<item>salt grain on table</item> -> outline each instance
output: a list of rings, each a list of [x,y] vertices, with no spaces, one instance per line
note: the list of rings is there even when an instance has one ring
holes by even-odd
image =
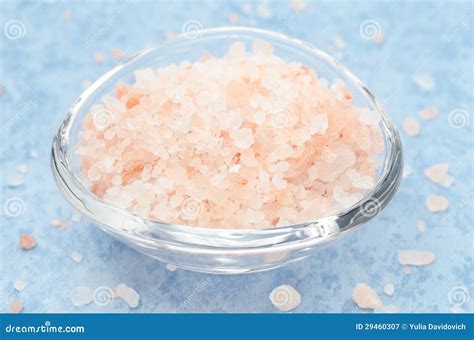
[[[13,174],[15,175],[10,175],[7,179],[7,185],[11,187],[18,187],[24,184],[24,180],[22,176],[21,175]]]
[[[24,250],[30,250],[35,247],[37,243],[36,239],[32,235],[28,234],[25,234],[20,236],[20,247]]]
[[[177,267],[173,264],[169,263],[166,264],[166,269],[172,272],[176,271]]]
[[[435,84],[434,80],[430,74],[424,72],[420,72],[416,71],[412,76],[412,78],[415,83],[422,92],[428,92],[433,90],[435,86]]]
[[[431,212],[439,212],[444,211],[448,208],[449,204],[448,199],[443,196],[435,195],[431,195],[427,197],[426,201],[426,205],[427,209]]]
[[[282,285],[277,287],[270,292],[269,298],[271,302],[279,311],[286,312],[290,311],[294,309],[300,305],[301,301],[301,296],[298,291],[295,290],[292,286],[288,285]]]
[[[11,302],[10,307],[10,313],[12,313],[17,314],[22,312],[24,306],[22,302],[18,299],[14,298]]]
[[[129,306],[131,308],[135,308],[138,306],[140,297],[138,293],[133,289],[122,283],[117,286],[116,291],[117,296],[124,300]]]
[[[448,174],[449,169],[449,165],[446,163],[441,163],[432,166],[426,169],[425,169],[424,173],[427,178],[434,183],[435,183],[447,188],[451,186],[454,182],[454,178]]]
[[[26,283],[24,281],[20,280],[17,280],[15,281],[13,286],[15,290],[20,291],[21,291],[26,287]]]
[[[51,222],[51,226],[59,228],[67,228],[68,226],[68,222],[65,220],[53,219]]]
[[[380,298],[374,289],[364,283],[359,283],[361,284],[357,284],[353,291],[352,297],[354,301],[360,308],[367,309],[372,309],[379,308],[383,306],[383,304]]]
[[[411,272],[411,268],[407,266],[405,266],[402,268],[402,272],[405,274],[410,274]]]
[[[434,119],[438,114],[438,109],[435,107],[429,107],[431,108],[422,109],[424,110],[420,111],[420,116],[425,119],[428,120]]]
[[[415,136],[419,134],[421,127],[418,121],[413,117],[408,117],[404,120],[403,124],[403,128],[405,132],[408,136]]]
[[[77,307],[89,304],[93,301],[93,290],[89,287],[83,286],[79,286],[74,288],[71,294],[71,299],[73,306]]]
[[[76,251],[72,251],[71,253],[71,257],[74,262],[79,263],[81,262],[83,258],[82,254],[80,254],[80,253]]]
[[[395,290],[394,285],[392,284],[386,284],[384,287],[384,293],[389,296],[392,296],[394,294]]]
[[[418,230],[420,233],[424,233],[426,230],[426,222],[423,220],[418,220],[417,222],[417,226]]]
[[[432,264],[435,259],[435,255],[431,252],[426,251],[410,250],[400,250],[398,258],[400,263],[404,265],[422,266]]]
[[[99,52],[95,52],[93,55],[93,58],[96,63],[101,64],[103,63],[105,59],[105,55],[103,53]]]

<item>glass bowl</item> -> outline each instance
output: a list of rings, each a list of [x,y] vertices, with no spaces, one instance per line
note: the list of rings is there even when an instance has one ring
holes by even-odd
[[[362,82],[337,60],[307,43],[275,32],[243,27],[222,27],[184,34],[171,42],[142,51],[105,74],[88,88],[84,92],[68,111],[53,141],[52,154],[52,172],[59,188],[67,200],[83,214],[94,221],[104,230],[144,254],[188,270],[219,274],[240,274],[273,269],[309,256],[322,244],[355,229],[377,215],[389,202],[398,188],[403,166],[401,142],[396,128],[380,104]],[[354,104],[371,108],[379,112],[382,118],[380,124],[384,136],[385,148],[374,189],[369,192],[356,204],[334,215],[300,224],[256,230],[250,229],[218,229],[200,228],[169,224],[154,220],[139,217],[127,211],[109,204],[92,194],[82,180],[79,158],[74,150],[84,118],[93,104],[97,103],[102,96],[113,91],[115,83],[119,80],[129,82],[133,81],[132,72],[138,68],[163,66],[185,60],[194,61],[202,57],[205,51],[217,56],[223,55],[231,44],[239,40],[249,46],[256,38],[273,44],[274,53],[288,61],[298,61],[314,68],[319,75],[329,80],[342,79],[352,94]]]

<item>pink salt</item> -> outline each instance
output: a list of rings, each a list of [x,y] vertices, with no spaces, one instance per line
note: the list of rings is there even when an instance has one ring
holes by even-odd
[[[443,211],[447,209],[449,204],[448,200],[443,196],[435,195],[431,195],[427,197],[426,202],[427,209],[431,212],[439,212]]]
[[[427,120],[434,119],[438,114],[438,109],[435,107],[429,107],[431,108],[422,109],[424,110],[420,111],[420,116],[425,119]]]
[[[326,79],[318,77],[315,70],[298,62],[288,62],[273,54],[271,45],[262,41],[255,41],[250,52],[242,42],[233,44],[221,59],[208,54],[195,63],[184,62],[155,69],[151,68],[136,70],[133,84],[117,83],[115,92],[93,106],[86,118],[76,151],[81,158],[83,171],[93,193],[109,203],[142,216],[170,223],[204,227],[231,228],[266,228],[303,222],[323,217],[356,203],[376,183],[377,156],[384,150],[383,137],[379,124],[381,115],[371,109],[357,106],[351,102],[352,95],[341,79],[329,84]]]
[[[404,120],[403,124],[403,128],[405,132],[408,136],[415,136],[419,134],[421,128],[419,122],[413,117],[408,117]]]

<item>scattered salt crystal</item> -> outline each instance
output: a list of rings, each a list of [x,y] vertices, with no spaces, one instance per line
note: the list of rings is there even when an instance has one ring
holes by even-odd
[[[18,171],[23,174],[26,174],[28,171],[28,166],[25,164],[21,164],[17,166],[17,171]]]
[[[425,169],[424,173],[427,178],[434,183],[440,184],[441,185],[445,187],[449,187],[453,184],[454,180],[454,178],[448,175],[449,165],[445,163],[441,163],[443,164],[437,164]]]
[[[93,301],[93,291],[90,287],[82,286],[78,286],[73,289],[71,295],[71,299],[73,306],[78,307],[89,304]]]
[[[445,197],[437,195],[431,195],[427,197],[426,202],[427,209],[431,212],[438,212],[445,211],[448,207],[449,203],[447,199]]]
[[[24,250],[30,250],[36,246],[37,242],[35,238],[31,235],[29,234],[25,234],[20,236],[20,247]]]
[[[353,299],[360,308],[367,309],[373,309],[382,307],[383,304],[380,298],[373,288],[364,283],[360,283],[354,288],[352,296]]]
[[[166,264],[166,269],[172,272],[176,271],[177,269],[176,265],[169,263]]]
[[[404,165],[402,176],[403,178],[407,178],[408,176],[412,174],[413,170],[411,166],[409,165]]]
[[[232,12],[230,14],[229,12],[228,19],[231,24],[236,24],[238,22],[240,17],[238,13]]]
[[[51,226],[59,228],[67,228],[68,226],[68,222],[65,220],[53,219],[51,222]]]
[[[101,64],[103,63],[105,59],[105,55],[103,53],[99,52],[95,52],[93,55],[93,58],[96,63]]]
[[[407,266],[405,266],[402,268],[402,272],[405,274],[410,274],[411,272],[411,268]]]
[[[410,136],[415,136],[419,134],[421,127],[418,121],[413,117],[408,117],[404,120],[403,124],[403,128],[406,134]]]
[[[14,298],[11,302],[10,307],[10,313],[18,314],[22,311],[24,306],[22,302],[18,299]]]
[[[83,255],[76,251],[72,251],[70,255],[72,260],[77,263],[80,263],[82,261],[83,257]]]
[[[38,154],[38,152],[34,149],[33,148],[30,152],[30,156],[33,158],[37,158]]]
[[[392,296],[394,294],[395,290],[394,285],[389,283],[387,284],[385,284],[384,289],[384,293],[389,296]]]
[[[296,308],[300,305],[301,301],[301,296],[298,291],[295,290],[292,286],[288,285],[282,285],[272,290],[270,294],[269,298],[271,302],[279,311],[286,312],[290,311]]]
[[[125,52],[122,49],[118,48],[113,48],[111,51],[111,56],[115,59],[120,59],[124,57],[125,56]]]
[[[7,179],[7,185],[11,187],[18,187],[24,184],[24,180],[22,176],[16,174],[14,175],[10,175]]]
[[[26,282],[25,282],[21,280],[16,280],[14,283],[14,288],[18,291],[22,291],[26,286]]]
[[[139,302],[139,294],[133,289],[122,283],[117,286],[116,290],[117,296],[124,300],[129,306],[131,308],[135,308],[138,306]]]
[[[307,8],[307,4],[308,5],[306,0],[291,0],[291,5],[292,9],[296,10],[297,11],[303,10]]]
[[[422,92],[428,92],[434,89],[435,85],[435,84],[434,80],[430,74],[423,72],[416,71],[412,76],[412,78],[415,83]]]
[[[425,119],[428,120],[435,118],[438,114],[438,109],[435,107],[431,107],[420,111],[420,116]]]
[[[420,233],[424,233],[426,230],[426,222],[424,220],[420,220],[418,221],[417,222],[417,226],[418,230]]]
[[[431,252],[424,251],[410,250],[400,250],[398,258],[400,263],[403,265],[412,265],[419,266],[428,265],[432,263],[435,259],[435,255]]]

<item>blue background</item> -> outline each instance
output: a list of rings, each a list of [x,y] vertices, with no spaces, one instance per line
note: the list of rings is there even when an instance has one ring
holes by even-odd
[[[186,301],[186,312],[277,312],[268,299],[270,291],[280,284],[290,284],[300,292],[302,301],[296,312],[363,312],[351,301],[352,290],[357,283],[365,282],[375,288],[386,304],[394,304],[401,312],[450,312],[448,294],[454,287],[463,286],[474,298],[473,281],[473,121],[473,62],[474,10],[472,2],[431,3],[427,2],[393,3],[358,2],[310,2],[306,10],[295,12],[287,1],[266,3],[272,15],[267,19],[257,13],[258,2],[222,1],[206,2],[152,1],[88,2],[22,2],[2,0],[0,13],[2,28],[13,18],[24,23],[24,37],[13,40],[3,33],[0,37],[1,77],[4,93],[0,98],[1,112],[1,203],[18,196],[24,203],[24,213],[17,217],[8,217],[2,209],[0,236],[1,259],[0,312],[8,311],[11,300],[16,296],[26,304],[23,312],[173,312]],[[406,164],[414,171],[403,180],[399,191],[390,205],[362,229],[330,245],[311,258],[274,271],[240,276],[212,276],[180,270],[171,273],[163,264],[131,250],[84,220],[61,230],[50,226],[51,219],[71,219],[72,210],[59,193],[51,176],[49,161],[51,142],[64,113],[82,91],[84,80],[94,80],[118,62],[109,55],[112,48],[122,48],[128,55],[165,39],[165,32],[180,33],[184,22],[197,19],[204,28],[229,24],[228,16],[232,11],[240,15],[239,24],[277,30],[308,41],[340,57],[384,103],[398,126],[409,116],[426,107],[437,106],[441,113],[435,120],[422,122],[421,133],[416,137],[407,137],[402,131]],[[71,291],[78,285],[114,287],[122,282],[135,289],[141,296],[140,307],[132,310],[120,299],[102,307],[93,303],[82,307],[73,307],[70,300]],[[431,250],[437,257],[430,266],[413,268],[410,274],[403,274],[397,259],[399,249]],[[457,182],[448,190],[428,181],[423,174],[425,167],[447,161]],[[360,24],[369,19],[380,23],[386,41],[381,45],[365,39],[359,33]],[[427,211],[424,201],[428,194],[441,194],[449,198],[450,207],[446,212],[434,214]],[[415,71],[431,74],[437,86],[430,92],[422,92],[411,79]],[[21,163],[29,166],[23,186],[16,188],[7,187],[6,180]],[[449,123],[448,114],[455,109],[464,109],[470,121],[461,128],[454,128]],[[19,249],[18,240],[21,233],[33,233],[38,241],[37,247],[28,253]],[[69,255],[73,249],[85,256],[79,265],[72,261]],[[383,293],[384,283],[394,283],[395,293],[391,298]],[[415,224],[418,219],[426,219],[427,231],[420,235]],[[28,284],[22,292],[14,291],[13,284],[19,278]],[[104,64],[97,64],[91,55],[100,51],[106,56]],[[346,46],[339,50],[333,46],[337,35],[346,40]],[[473,312],[473,302],[469,301],[460,307],[465,311]],[[31,149],[38,150],[37,159],[30,156]],[[64,17],[65,10],[72,14],[68,21]]]

